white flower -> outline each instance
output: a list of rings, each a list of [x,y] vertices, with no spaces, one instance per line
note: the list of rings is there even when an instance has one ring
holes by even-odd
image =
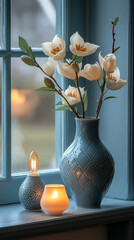
[[[74,54],[78,56],[86,56],[91,54],[95,52],[99,46],[97,45],[86,42],[84,42],[83,38],[80,36],[78,32],[74,33],[70,38],[70,51]]]
[[[96,63],[92,65],[93,64],[87,64],[84,66],[84,70],[82,70],[79,72],[79,76],[81,76],[91,81],[93,81],[100,80],[102,76],[102,71],[100,66],[96,61]]]
[[[82,100],[80,100],[80,96],[77,88],[73,87],[69,85],[69,87],[64,91],[66,92],[62,91],[62,95],[66,98],[70,105],[73,105],[78,103]],[[84,86],[82,89],[80,86],[80,91],[83,98],[84,92]],[[64,98],[62,98],[62,102],[64,105],[68,105],[66,101],[65,102]]]
[[[46,74],[47,75],[51,77],[51,75],[52,77],[56,69],[56,61],[53,60],[53,58],[49,57],[47,62],[42,66],[42,68]]]
[[[57,69],[58,73],[70,79],[74,79],[72,80],[76,79],[76,74],[72,67],[70,67],[72,66],[66,63],[64,63],[58,62],[57,65]],[[82,65],[81,63],[79,64],[77,65],[79,65],[79,69],[81,69]]]
[[[120,79],[120,72],[118,67],[116,67],[115,71],[112,73],[107,74],[106,77],[106,84],[108,89],[113,90],[117,90],[128,84],[129,83],[125,80]]]
[[[111,53],[111,54],[106,55],[104,58],[101,56],[101,52],[100,51],[98,58],[99,56],[99,61],[102,68],[106,73],[110,73],[114,72],[115,69],[117,64],[117,59],[115,55]]]
[[[55,35],[55,36],[52,41],[53,42],[46,42],[41,44],[43,51],[47,56],[54,57],[52,58],[56,61],[59,61],[63,59],[64,58],[66,53],[65,52],[65,42],[59,35]]]

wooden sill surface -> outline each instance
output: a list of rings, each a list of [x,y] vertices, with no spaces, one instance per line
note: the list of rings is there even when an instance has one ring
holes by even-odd
[[[95,225],[103,225],[118,222],[123,222],[127,221],[134,220],[134,201],[127,201],[111,199],[105,198],[102,202],[101,208],[95,209],[77,208],[73,200],[70,199],[70,205],[68,209],[64,212],[62,216],[50,216],[46,214],[42,211],[28,211],[23,208],[20,204],[11,204],[0,206],[0,239],[17,239],[21,238],[41,235],[51,233],[74,229],[83,228],[89,227]]]

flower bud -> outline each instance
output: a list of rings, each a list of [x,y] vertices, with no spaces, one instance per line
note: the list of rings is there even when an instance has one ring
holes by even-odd
[[[102,75],[102,73],[100,65],[96,62],[95,64],[87,64],[84,66],[84,70],[82,70],[79,72],[79,76],[81,76],[91,81],[96,81],[101,79]]]
[[[79,65],[76,63],[72,63],[71,66],[72,68],[76,73],[79,72]]]
[[[109,54],[105,56],[104,59],[103,67],[105,72],[107,73],[111,73],[114,72],[115,68],[116,68],[117,60],[115,55],[113,54]]]
[[[36,66],[35,62],[29,57],[24,55],[24,56],[21,57],[21,60],[26,64],[30,66]]]
[[[54,85],[53,81],[48,78],[44,78],[44,82],[47,87],[50,88],[55,89],[55,85]]]

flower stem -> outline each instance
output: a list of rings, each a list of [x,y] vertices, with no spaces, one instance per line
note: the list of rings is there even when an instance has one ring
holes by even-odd
[[[78,74],[76,71],[76,84],[79,94],[81,102],[82,113],[82,117],[85,118],[84,107],[84,105],[82,97],[79,86],[79,81]]]
[[[53,76],[50,77],[50,76],[46,74],[46,73],[36,61],[35,60],[36,67],[37,67],[46,75],[53,80],[59,89],[62,90],[62,89],[57,82]]]
[[[114,23],[115,22],[111,21],[112,27],[112,42],[113,40],[112,45],[112,53],[114,53],[114,49],[115,41],[115,36],[114,27]]]
[[[102,105],[104,92],[105,84],[105,74],[104,76],[104,81],[103,85],[101,89],[101,92],[98,104],[96,112],[96,117],[97,119]]]
[[[103,99],[104,94],[108,91],[108,89],[104,92],[106,82],[105,77],[105,72],[104,75],[104,81],[103,85],[101,89],[101,92],[98,104],[96,112],[96,117],[97,119],[102,105]],[[114,53],[115,38],[114,26],[114,22],[112,21],[111,20],[112,28],[112,42],[113,40],[112,45],[112,53]]]
[[[63,96],[61,92],[59,92],[55,87],[54,91],[55,89],[55,93],[56,91],[66,102],[71,109],[73,113],[74,111],[74,115],[75,114],[77,118],[81,118],[80,117],[77,112],[75,112],[74,108],[70,105],[67,99]]]

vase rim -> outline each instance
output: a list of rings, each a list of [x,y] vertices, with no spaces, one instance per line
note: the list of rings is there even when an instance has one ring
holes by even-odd
[[[100,117],[97,118],[92,116],[88,116],[85,118],[79,118],[75,117],[75,120],[82,121],[99,121],[100,119]]]

